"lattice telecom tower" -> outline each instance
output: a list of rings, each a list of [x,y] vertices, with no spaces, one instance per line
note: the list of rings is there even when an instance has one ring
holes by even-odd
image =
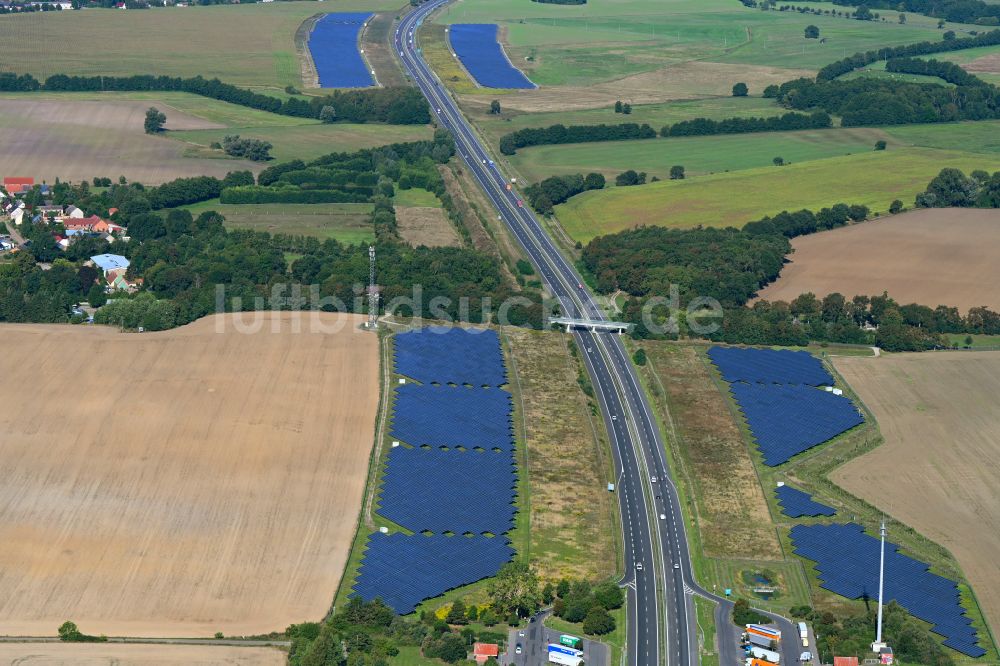
[[[368,324],[368,328],[373,330],[377,328],[379,293],[375,280],[376,280],[375,248],[373,244],[369,249],[370,268],[369,273],[368,300],[369,319]]]

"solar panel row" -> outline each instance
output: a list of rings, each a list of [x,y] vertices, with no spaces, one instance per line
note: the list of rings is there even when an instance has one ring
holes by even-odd
[[[458,587],[476,582],[494,574],[515,555],[508,539],[501,537],[432,536],[372,533],[353,589],[355,595],[369,601],[379,597],[399,614],[409,614],[422,601]]]
[[[390,450],[380,497],[378,514],[415,532],[430,531],[436,533],[450,531],[456,534],[475,533],[502,534],[512,529],[516,511],[514,504],[517,479],[513,455],[509,453],[410,449],[399,447]]]
[[[501,386],[508,382],[497,332],[491,329],[435,327],[426,327],[394,336],[394,370],[398,374],[410,377],[422,383],[439,383],[470,384],[476,386]]]
[[[506,451],[514,450],[511,395],[500,389],[490,389],[406,384],[396,387],[394,411],[391,424],[391,433],[393,437],[414,446],[422,445],[455,447],[461,445],[468,449],[479,447],[489,450],[496,448]]]
[[[784,514],[790,517],[814,516],[830,516],[835,515],[836,509],[812,500],[811,495],[800,490],[785,485],[775,488],[775,494]]]
[[[886,541],[884,601],[894,600],[914,616],[931,624],[934,632],[946,638],[943,644],[976,659],[986,653],[978,643],[978,634],[961,605],[959,591],[955,582],[928,571],[928,565],[898,552],[898,546]],[[877,600],[880,540],[866,534],[860,525],[859,524],[797,525],[790,532],[796,554],[815,562],[823,588],[852,599],[864,597]]]
[[[835,381],[819,360],[806,351],[801,351],[724,347],[714,347],[708,350],[708,355],[720,371],[724,379],[729,382],[747,382],[793,384],[804,384],[812,386],[833,386]]]
[[[372,534],[352,593],[368,600],[379,596],[399,613],[409,613],[423,600],[492,575],[515,554],[508,541],[500,535],[512,528],[516,510],[514,505],[517,477],[514,458],[515,443],[511,419],[513,406],[510,394],[496,387],[507,382],[498,336],[492,331],[476,332],[460,329],[424,329],[396,336],[396,372],[418,379],[422,385],[404,384],[396,388],[390,434],[413,447],[396,446],[389,451],[378,504],[378,513],[413,532],[414,536]]]

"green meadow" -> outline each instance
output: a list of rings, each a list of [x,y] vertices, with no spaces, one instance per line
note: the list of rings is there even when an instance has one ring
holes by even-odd
[[[645,224],[685,228],[696,226],[740,226],[746,222],[786,210],[817,209],[841,202],[867,205],[874,211],[885,212],[893,199],[898,199],[911,206],[913,199],[942,168],[955,167],[967,172],[979,168],[991,171],[1000,169],[1000,155],[908,147],[823,159],[781,167],[769,166],[678,181],[667,181],[632,187],[617,187],[578,195],[555,209],[557,218],[571,238],[585,243],[596,236]]]
[[[718,172],[733,171],[773,165],[774,157],[781,157],[787,165],[844,155],[872,152],[876,141],[890,139],[884,131],[869,128],[846,129],[838,129],[693,137],[677,137],[630,141],[589,143],[534,147],[520,150],[509,161],[532,183],[551,175],[594,171],[602,173],[610,180],[619,173],[628,169],[647,172],[648,176],[667,180],[671,166],[682,165],[688,177]]]
[[[195,216],[210,209],[225,216],[225,227],[284,234],[313,236],[322,240],[333,239],[346,244],[369,243],[374,237],[374,231],[370,219],[372,204],[254,204],[238,205],[222,204],[216,199],[184,207]]]

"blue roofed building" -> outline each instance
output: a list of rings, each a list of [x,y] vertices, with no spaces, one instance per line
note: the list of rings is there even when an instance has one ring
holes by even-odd
[[[130,264],[127,258],[120,255],[110,254],[106,253],[90,257],[93,263],[102,270],[105,275],[110,271],[120,270],[128,268]]]

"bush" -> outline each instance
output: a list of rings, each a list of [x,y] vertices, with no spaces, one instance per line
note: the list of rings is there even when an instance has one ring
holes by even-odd
[[[242,138],[238,135],[228,135],[224,137],[222,144],[223,150],[230,156],[248,159],[252,161],[266,161],[271,159],[270,152],[272,144],[262,140],[250,138]]]
[[[633,362],[638,366],[645,366],[647,362],[647,356],[645,350],[640,348],[633,355]]]
[[[598,607],[593,607],[588,613],[583,622],[583,631],[588,634],[593,635],[602,635],[610,633],[617,627],[614,618],[604,608]]]
[[[747,86],[744,82],[739,82],[734,85],[732,89],[732,96],[737,97],[746,97],[749,91]]]
[[[749,604],[748,600],[741,598],[735,601],[732,612],[732,619],[734,623],[739,626],[744,626],[747,624],[767,624],[770,620],[768,617],[752,609]]]

